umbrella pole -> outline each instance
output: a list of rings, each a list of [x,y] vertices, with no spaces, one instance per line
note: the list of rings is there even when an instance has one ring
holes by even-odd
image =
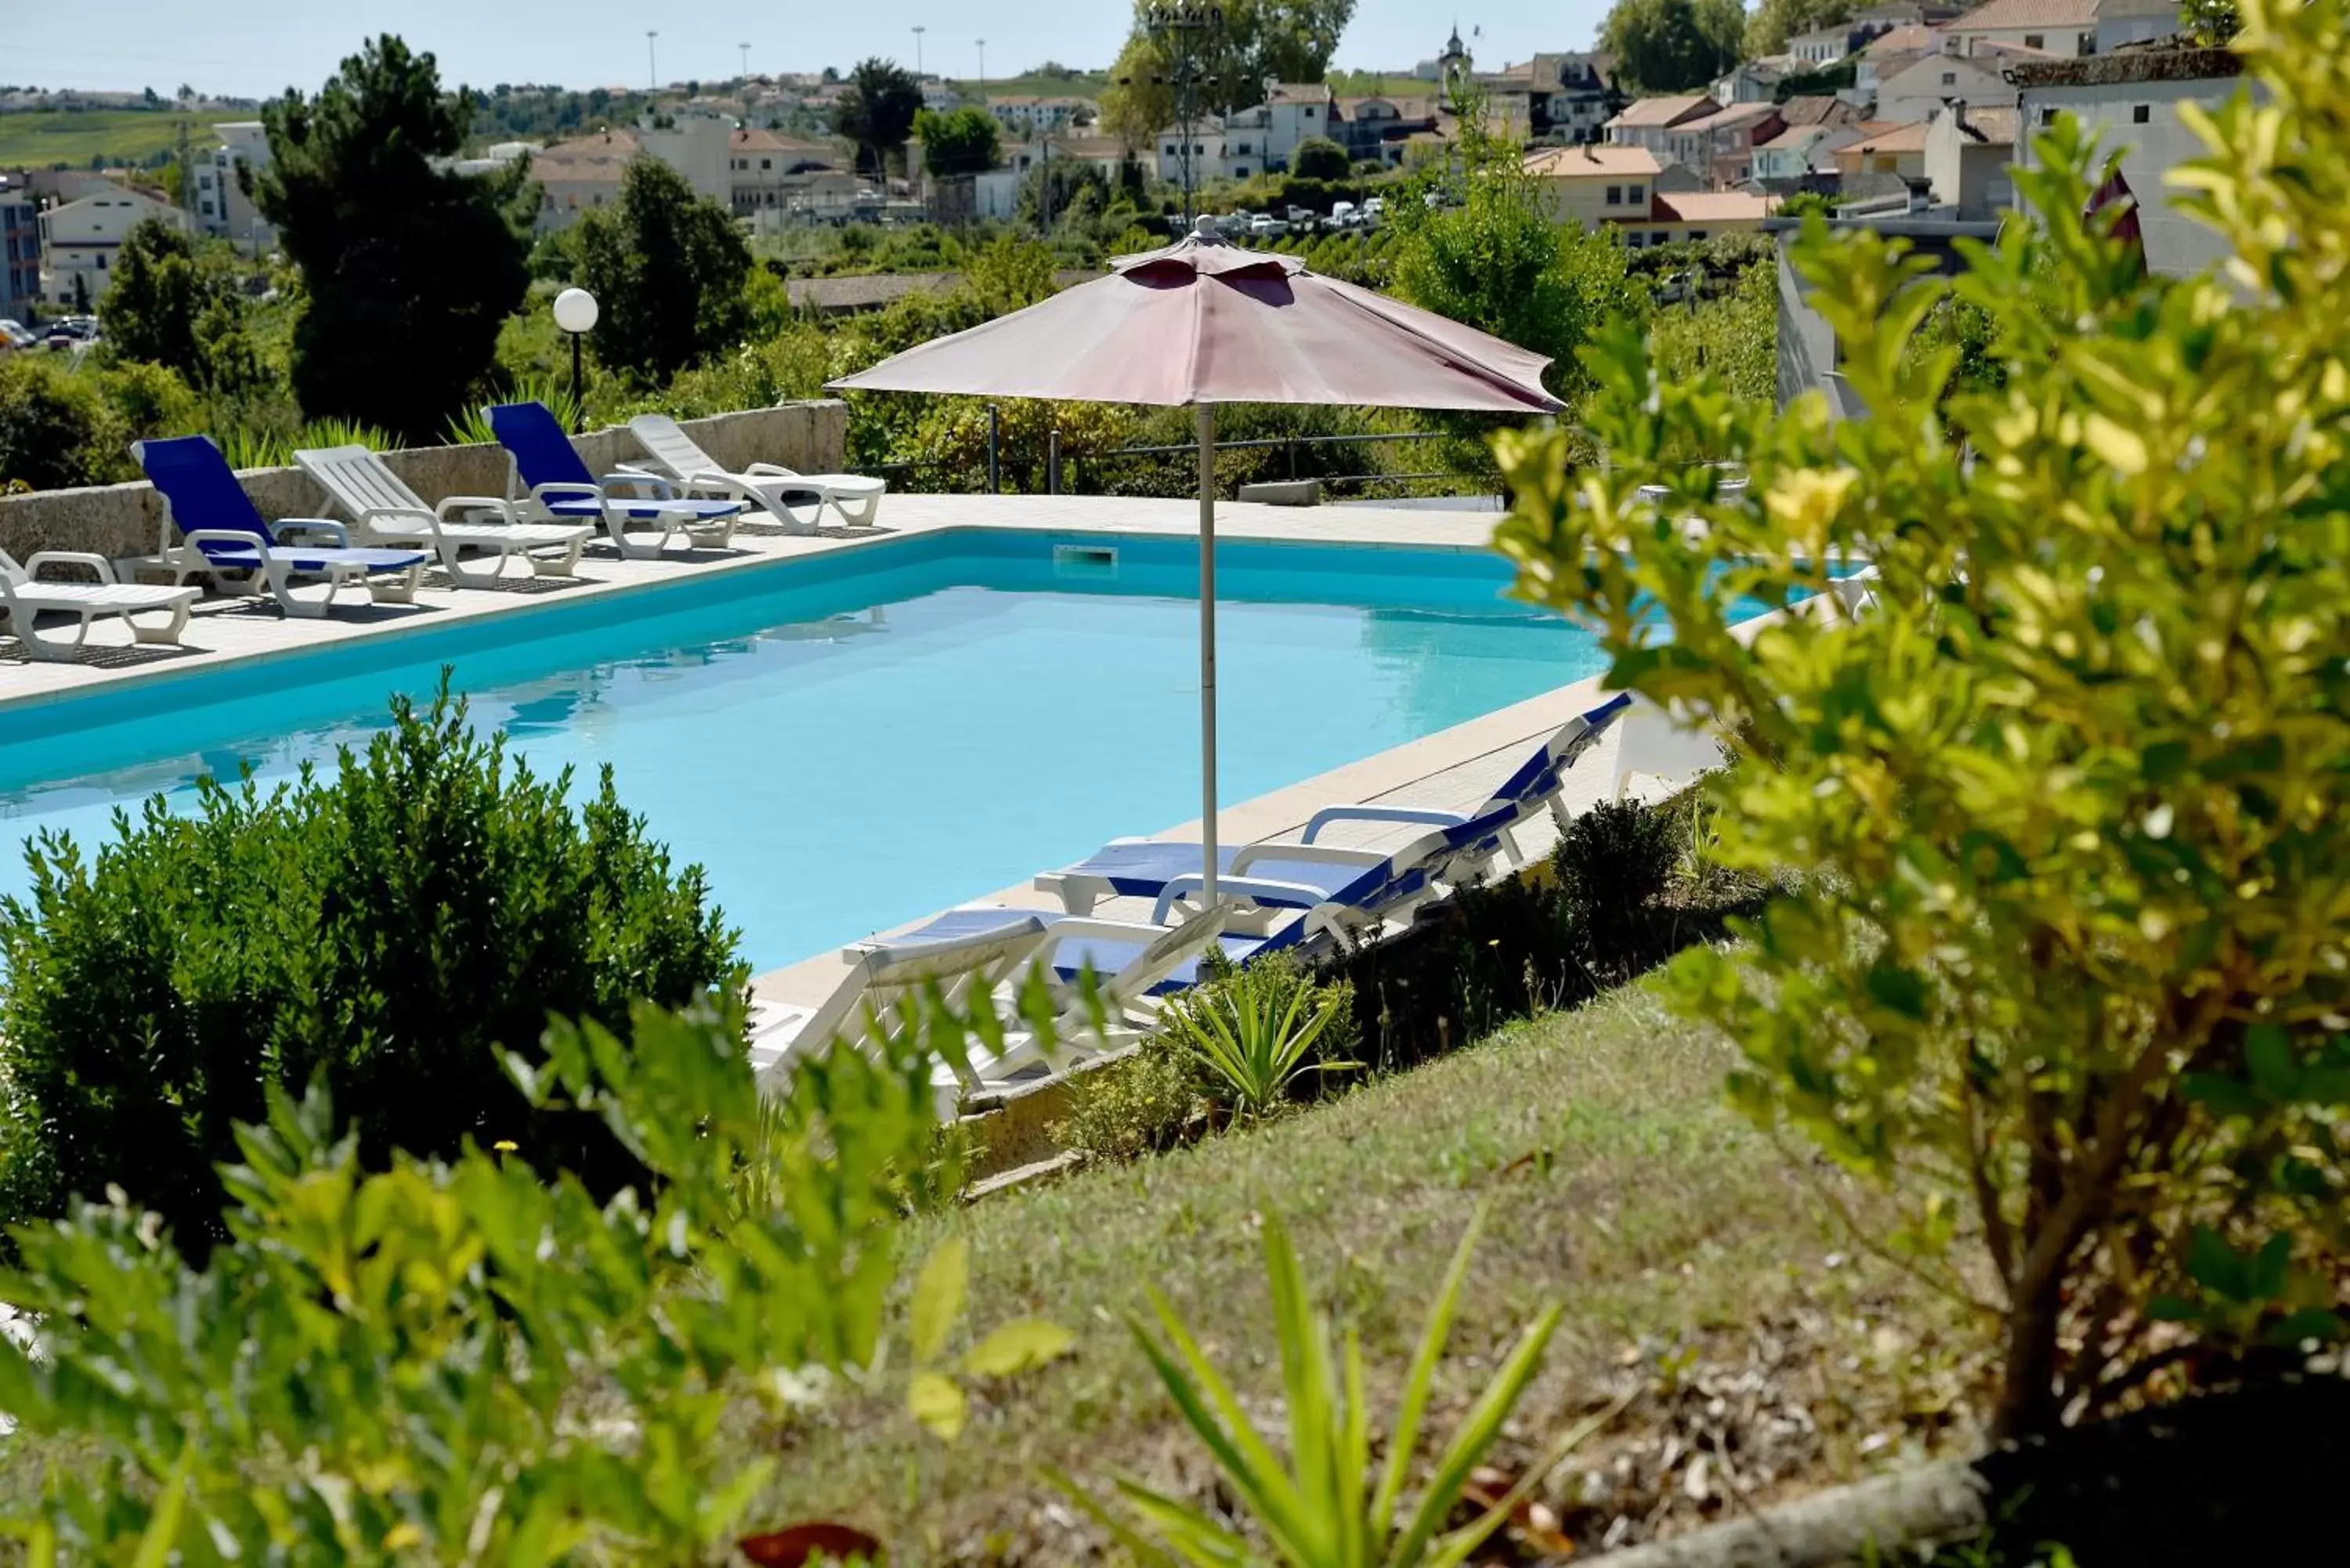
[[[1212,404],[1201,400],[1196,410],[1199,458],[1201,765],[1202,784],[1203,909],[1212,910],[1218,900],[1218,830],[1214,487],[1214,416]]]

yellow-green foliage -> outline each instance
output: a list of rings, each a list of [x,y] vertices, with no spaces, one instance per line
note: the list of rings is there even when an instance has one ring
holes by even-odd
[[[1718,781],[1720,859],[1734,867],[1820,869],[1777,901],[1740,948],[1686,954],[1669,980],[1678,1003],[1724,1026],[1750,1059],[1736,1093],[1757,1117],[1799,1128],[1838,1161],[1885,1179],[1905,1220],[1877,1240],[1979,1305],[2003,1338],[2000,1428],[2016,1433],[2136,1395],[2168,1366],[2151,1325],[2173,1319],[2216,1345],[2338,1334],[2350,1171],[2341,1152],[2350,1080],[2350,821],[2341,786],[2350,766],[2350,0],[2247,0],[2241,49],[2266,98],[2188,117],[2210,147],[2177,182],[2233,253],[2220,275],[2154,279],[2082,214],[2102,161],[2061,120],[2015,181],[2033,209],[1955,282],[1925,276],[1898,241],[1812,224],[1798,249],[1869,416],[1833,424],[1816,396],[1775,415],[1705,374],[1669,373],[1628,330],[1602,344],[1591,423],[1613,464],[1570,472],[1561,434],[1529,433],[1501,443],[1517,504],[1501,535],[1526,594],[1600,628],[1616,681],[1714,721],[1766,760]],[[1742,642],[1724,619],[1734,597],[1829,593],[1828,561],[1865,555],[1877,569],[1866,610],[1793,619]],[[1972,450],[1953,444],[1940,410],[1963,346],[1913,351],[1912,335],[1953,294],[1987,324],[1989,369],[1948,401]],[[1671,458],[1692,448],[1744,462],[1752,487],[1730,493]]]

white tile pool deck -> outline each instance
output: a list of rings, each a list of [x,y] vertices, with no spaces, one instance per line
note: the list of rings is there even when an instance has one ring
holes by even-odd
[[[200,604],[187,629],[187,652],[133,647],[120,621],[92,630],[96,659],[68,664],[31,662],[13,639],[0,638],[0,708],[236,659],[268,659],[351,639],[402,636],[473,616],[528,613],[583,596],[620,594],[687,576],[743,570],[778,560],[856,549],[882,540],[943,529],[1003,527],[1196,537],[1198,503],[1182,499],[892,494],[883,503],[880,528],[805,536],[760,528],[739,534],[731,548],[654,561],[624,561],[592,547],[577,580],[537,579],[493,592],[426,587],[414,606],[372,606],[321,620],[286,618],[260,600],[213,599]],[[1586,680],[1220,811],[1220,836],[1230,844],[1274,836],[1301,828],[1315,809],[1328,804],[1367,801],[1461,809],[1481,802],[1537,740],[1601,698],[1596,682]],[[1220,538],[1337,541],[1362,545],[1484,550],[1496,520],[1494,514],[1361,507],[1291,508],[1222,503],[1217,513]],[[813,1006],[829,993],[846,967],[837,953],[827,951],[756,978],[757,994],[775,1002]],[[1567,805],[1575,810],[1615,792],[1617,739],[1612,734],[1578,763],[1569,780]],[[1046,908],[1051,900],[1024,885],[993,892],[974,888],[967,899]],[[1411,830],[1365,828],[1338,841],[1383,847]],[[1522,836],[1528,855],[1546,853],[1554,836],[1545,817]],[[1097,911],[1110,918],[1149,918],[1141,901],[1110,899]],[[1159,836],[1196,835],[1197,820],[1162,826],[1137,822],[1132,831]]]

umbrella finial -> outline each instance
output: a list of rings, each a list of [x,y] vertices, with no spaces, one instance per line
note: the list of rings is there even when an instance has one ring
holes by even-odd
[[[1213,214],[1204,213],[1198,215],[1194,227],[1194,236],[1202,242],[1221,243],[1222,236],[1217,219]]]

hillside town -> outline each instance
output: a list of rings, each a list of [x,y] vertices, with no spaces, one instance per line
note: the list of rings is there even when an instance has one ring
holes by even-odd
[[[1023,189],[1051,166],[1212,190],[1290,171],[1302,147],[1332,143],[1357,174],[1400,173],[1451,155],[1467,112],[1491,133],[1520,141],[1560,221],[1613,231],[1634,247],[1758,230],[1789,196],[1817,196],[1851,219],[1930,224],[1954,237],[1995,223],[2014,200],[2009,167],[2029,154],[2030,130],[2068,109],[2125,151],[2124,174],[2146,201],[2155,264],[2179,269],[2199,265],[2209,251],[2166,218],[2161,175],[2184,152],[2178,105],[2217,103],[2235,84],[2224,57],[2190,57],[2171,46],[2178,10],[2173,0],[1992,0],[1967,10],[1939,0],[1890,0],[1788,40],[1784,52],[1742,61],[1698,91],[1643,96],[1626,90],[1615,59],[1599,49],[1554,52],[1492,67],[1475,59],[1456,27],[1430,57],[1394,76],[1416,90],[1348,94],[1326,82],[1265,82],[1261,101],[1144,135],[1111,133],[1103,122],[1101,74],[1069,72],[1070,92],[1006,92],[929,73],[913,79],[926,114],[978,107],[998,130],[992,167],[941,176],[931,172],[917,134],[875,169],[830,128],[854,85],[837,69],[747,76],[727,84],[678,84],[644,99],[639,113],[553,138],[485,140],[452,166],[479,172],[525,162],[539,192],[536,228],[556,232],[616,200],[628,166],[640,156],[659,160],[759,235],[799,226],[1017,220]],[[0,317],[18,324],[92,306],[107,289],[111,254],[138,223],[155,217],[259,255],[274,243],[240,176],[269,157],[260,119],[205,118],[219,104],[188,92],[175,105],[203,133],[159,169],[20,169],[0,173]],[[0,113],[140,107],[140,93],[46,93],[0,92]],[[564,99],[556,86],[498,87],[500,109]],[[1274,215],[1282,229],[1331,221],[1324,208]],[[616,104],[641,96],[614,86],[586,96]]]

